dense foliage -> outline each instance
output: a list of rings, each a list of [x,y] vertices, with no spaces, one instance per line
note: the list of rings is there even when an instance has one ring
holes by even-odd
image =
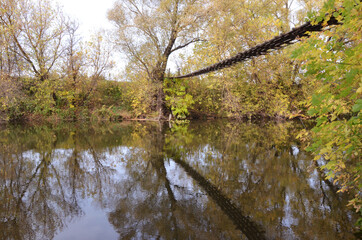
[[[84,118],[90,118],[88,109],[101,106],[96,96],[109,83],[103,83],[105,74],[111,68],[113,64],[110,58],[111,48],[104,37],[101,31],[93,35],[90,40],[82,41],[78,34],[78,24],[65,15],[60,7],[47,0],[36,1],[28,0],[0,0],[0,85],[1,89],[0,102],[0,120],[13,120],[55,118],[69,119]]]
[[[361,195],[362,183],[361,175],[362,169],[361,155],[362,145],[361,139],[362,133],[361,123],[362,117],[362,103],[361,58],[362,46],[361,37],[362,31],[361,4],[351,0],[343,1],[328,1],[318,15],[312,14],[311,17],[317,21],[327,21],[331,16],[335,16],[342,24],[324,31],[322,36],[315,34],[293,53],[303,61],[303,67],[306,71],[305,76],[316,88],[313,94],[310,98],[309,115],[316,118],[316,125],[312,130],[311,136],[312,141],[308,149],[315,154],[315,159],[323,162],[322,169],[326,170],[328,179],[332,180],[340,186],[339,192],[348,191],[356,195],[349,203],[354,206],[356,210],[362,213],[362,199]]]
[[[202,1],[171,0],[135,2],[131,0],[123,2],[117,2],[109,12],[108,17],[115,26],[114,31],[109,34],[113,45],[103,37],[108,35],[101,31],[88,41],[81,39],[78,34],[78,24],[68,18],[61,8],[50,1],[26,0],[1,0],[1,39],[0,76],[1,80],[0,117],[4,120],[35,119],[88,119],[92,117],[98,119],[117,119],[133,117],[147,118],[160,117],[170,111],[177,119],[212,117],[252,118],[256,117],[291,118],[305,114],[308,97],[313,93],[314,85],[300,76],[302,62],[298,59],[291,59],[290,54],[293,47],[251,60],[231,69],[193,79],[168,81],[165,77],[176,74],[168,70],[171,57],[178,67],[178,73],[185,73],[211,64],[290,30],[292,26],[302,24],[307,11],[316,10],[322,1],[314,2],[299,0],[296,8],[291,1],[280,0],[272,2],[216,0]],[[107,83],[107,72],[113,65],[111,57],[112,50],[120,50],[128,59],[126,70],[119,80],[124,83]],[[189,49],[182,54],[177,54],[183,49]],[[147,7],[138,8],[139,3]]]

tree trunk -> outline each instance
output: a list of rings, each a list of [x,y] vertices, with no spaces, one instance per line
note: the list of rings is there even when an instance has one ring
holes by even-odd
[[[167,120],[170,113],[172,112],[170,110],[166,105],[165,95],[162,84],[157,90],[157,111],[159,114],[159,120]]]
[[[166,96],[164,91],[163,86],[165,71],[165,65],[167,65],[163,62],[159,62],[156,66],[156,67],[152,74],[152,78],[154,82],[156,85],[157,90],[156,91],[156,112],[157,110],[159,116],[159,120],[167,120],[169,115],[171,112],[169,108],[167,107],[165,98]]]

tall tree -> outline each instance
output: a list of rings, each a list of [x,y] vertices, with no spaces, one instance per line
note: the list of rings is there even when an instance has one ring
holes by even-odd
[[[83,97],[83,102],[88,99],[91,93],[92,93],[100,79],[104,78],[107,71],[113,68],[114,64],[112,57],[112,51],[113,49],[108,39],[104,37],[106,32],[100,31],[94,34],[89,41],[86,42],[86,62],[88,66],[86,70],[88,74],[91,81]]]
[[[81,70],[85,64],[85,58],[81,44],[81,38],[77,34],[78,29],[80,24],[74,21],[70,21],[67,25],[66,29],[67,35],[67,44],[65,49],[64,60],[64,71],[67,75],[67,76],[72,82],[72,87],[76,87]]]
[[[238,118],[248,116],[255,116],[288,117],[299,112],[304,94],[309,89],[301,89],[304,85],[300,82],[299,71],[301,62],[289,58],[291,47],[282,51],[278,51],[246,61],[233,68],[226,69],[218,72],[203,76],[203,81],[191,81],[191,94],[195,98],[194,111],[207,112],[209,108],[220,114]],[[208,41],[198,44],[194,49],[194,54],[190,57],[186,66],[191,71],[199,69],[234,55],[269,40],[273,37],[290,30],[292,20],[297,14],[293,4],[297,4],[303,10],[309,6],[299,3],[308,1],[279,0],[269,1],[258,0],[252,1],[242,0],[238,1],[228,0],[211,0],[210,2],[214,7],[212,18],[204,34]],[[305,22],[293,22],[298,25]],[[206,110],[204,106],[210,106]],[[210,93],[209,89],[215,90]],[[321,2],[317,0],[313,3]],[[206,90],[198,90],[202,88]]]
[[[50,1],[46,0],[33,1],[29,0],[13,0],[15,1],[3,0],[0,17],[0,25],[4,26],[8,30],[13,42],[17,46],[13,49],[17,55],[23,59],[29,67],[29,72],[42,81],[48,78],[51,71],[58,62],[64,50],[64,42],[66,30],[66,19],[63,14],[61,8],[53,5]]]
[[[202,0],[127,0],[116,2],[113,7],[108,13],[108,18],[116,27],[117,44],[125,54],[129,62],[128,68],[135,68],[139,71],[145,72],[145,76],[155,87],[154,97],[156,98],[156,109],[159,113],[159,119],[164,118],[169,112],[166,106],[163,85],[167,65],[171,54],[195,42],[200,41],[200,36],[201,28],[205,23],[208,17],[207,12],[207,4]]]
[[[1,0],[0,3],[0,71],[1,75],[3,75],[15,77],[15,75],[19,76],[21,72],[22,64],[23,63],[16,53],[18,50],[16,44],[13,39],[13,35],[17,35],[19,31],[18,27],[14,21],[10,21],[14,12],[15,7],[14,2],[7,0]]]

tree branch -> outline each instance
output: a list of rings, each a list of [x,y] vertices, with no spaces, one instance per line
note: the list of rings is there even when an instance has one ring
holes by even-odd
[[[183,48],[193,43],[198,42],[205,41],[207,41],[202,39],[196,38],[198,39],[194,39],[182,45],[180,45],[171,50],[171,53],[178,50]]]

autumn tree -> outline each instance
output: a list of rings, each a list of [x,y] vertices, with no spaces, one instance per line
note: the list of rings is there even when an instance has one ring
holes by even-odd
[[[9,23],[2,21],[4,20],[9,8],[12,9],[14,8],[13,2],[4,0],[0,1],[0,120],[8,120],[11,118],[17,118],[17,114],[19,109],[18,106],[22,99],[23,95],[21,91],[21,85],[17,80],[23,73],[24,61],[15,53],[18,49],[15,42],[13,40],[13,34],[17,34],[17,27],[14,23]]]
[[[81,46],[81,38],[77,32],[79,28],[79,24],[75,21],[70,21],[66,26],[66,31],[67,41],[63,58],[64,57],[63,70],[67,75],[68,78],[72,80],[72,87],[76,87],[78,81],[81,73],[85,65],[85,56],[84,51]]]
[[[362,216],[362,200],[361,196],[362,182],[361,176],[362,168],[361,160],[362,146],[361,138],[362,106],[361,53],[362,44],[361,40],[362,26],[360,1],[348,0],[338,1],[328,0],[320,12],[309,15],[314,22],[327,22],[332,15],[338,19],[341,24],[328,29],[322,35],[314,34],[307,40],[294,52],[294,56],[304,61],[305,77],[312,84],[318,82],[310,99],[308,114],[316,119],[316,124],[309,136],[311,142],[308,148],[315,156],[315,160],[322,161],[321,168],[327,173],[327,177],[340,187],[339,192],[349,192],[356,195],[349,202]],[[359,221],[359,228],[362,224],[362,217]],[[302,139],[306,136],[301,134]]]
[[[0,24],[0,73],[3,75],[11,76],[15,77],[16,76],[20,76],[22,71],[21,71],[23,63],[23,62],[16,53],[17,48],[15,42],[13,41],[10,29],[2,24]],[[0,12],[4,10],[0,8]]]
[[[128,69],[132,69],[139,72],[144,72],[143,76],[154,86],[153,94],[157,102],[153,105],[159,113],[159,118],[164,118],[169,112],[165,102],[165,94],[163,88],[166,70],[171,54],[188,46],[193,43],[200,41],[200,35],[202,27],[205,23],[207,18],[207,4],[202,0],[145,0],[139,1],[133,0],[117,1],[108,13],[108,17],[115,27],[117,45],[127,57],[128,61]]]
[[[255,116],[270,117],[287,117],[299,112],[303,105],[306,90],[302,87],[309,86],[299,81],[300,61],[290,58],[291,48],[272,52],[264,56],[260,56],[244,62],[234,67],[206,75],[201,76],[202,81],[197,78],[190,81],[191,94],[195,97],[194,112],[209,112],[210,110],[219,115],[238,118]],[[249,49],[289,30],[293,27],[304,23],[300,16],[306,4],[301,5],[299,1],[278,0],[274,1],[244,1],[219,0],[210,2],[213,7],[212,18],[204,33],[207,41],[197,44],[194,50],[194,54],[188,58],[184,65],[184,73],[193,71],[212,64]],[[302,8],[298,11],[293,7],[293,3]]]
[[[61,56],[64,50],[64,39],[66,27],[66,19],[60,7],[54,6],[49,0],[40,0],[35,2],[28,0],[24,0],[8,1],[4,0],[2,13],[0,19],[1,24],[10,31],[11,38],[17,47],[12,50],[16,50],[16,54],[26,62],[30,74],[33,75],[42,81],[48,79],[51,71],[58,63]]]
[[[84,52],[85,56],[85,67],[84,72],[87,77],[86,86],[84,87],[85,93],[84,91],[81,101],[82,105],[90,96],[92,94],[98,83],[101,79],[105,80],[105,74],[109,72],[113,67],[114,63],[112,59],[112,54],[113,48],[110,43],[108,39],[103,31],[99,31],[92,35],[89,41],[85,42]]]

